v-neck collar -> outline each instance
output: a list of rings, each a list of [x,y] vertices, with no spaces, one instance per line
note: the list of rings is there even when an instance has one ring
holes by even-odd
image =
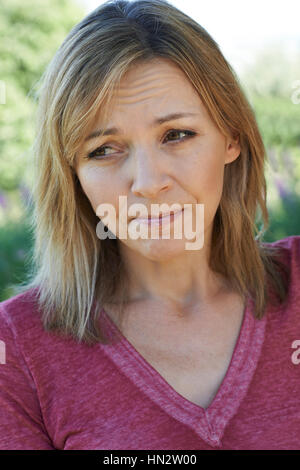
[[[248,297],[245,304],[244,315],[238,338],[225,376],[213,400],[206,409],[188,400],[178,393],[160,374],[134,347],[121,332],[105,311],[100,311],[110,331],[118,337],[118,342],[102,346],[103,351],[126,375],[137,387],[170,416],[189,427],[203,440],[209,445],[215,447],[221,447],[221,439],[228,423],[235,414],[247,392],[258,362],[264,337],[266,321],[266,313],[261,320],[255,319],[252,313],[254,306],[252,299]]]

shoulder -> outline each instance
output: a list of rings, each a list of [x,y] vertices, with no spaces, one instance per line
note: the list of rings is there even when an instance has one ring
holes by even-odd
[[[37,288],[33,288],[9,298],[5,300],[0,302],[0,310],[10,311],[11,313],[15,311],[15,314],[20,314],[24,307],[28,307],[32,308],[35,303],[37,299],[38,289]]]
[[[28,365],[46,360],[49,356],[54,357],[58,354],[63,354],[67,349],[71,349],[76,344],[71,337],[60,335],[55,332],[46,330],[43,324],[43,312],[40,310],[38,302],[38,288],[32,288],[22,293],[0,302],[0,340],[5,343],[7,347],[7,351],[19,351],[19,354],[25,358]]]
[[[285,380],[285,386],[288,381],[294,386],[296,378],[294,367],[296,363],[294,362],[292,357],[294,350],[298,345],[300,330],[300,296],[299,292],[300,288],[300,235],[284,237],[270,244],[280,248],[280,261],[284,264],[287,269],[288,276],[288,292],[286,300],[280,305],[269,305],[267,309],[267,319],[264,344],[261,356],[264,366],[262,373],[270,376],[275,381],[279,377],[280,381]]]
[[[279,239],[273,242],[261,242],[265,245],[275,246],[280,248],[287,253],[293,254],[294,256],[299,257],[300,255],[300,235],[291,235],[293,236],[288,236],[281,239]]]
[[[270,246],[276,248],[278,251],[277,259],[284,265],[288,274],[289,280],[289,284],[296,285],[300,286],[300,235],[293,235],[275,241],[270,243],[261,243],[264,245]]]
[[[97,343],[92,347],[83,342],[79,342],[71,336],[55,330],[49,330],[44,327],[43,318],[44,312],[39,306],[38,298],[39,294],[39,289],[35,287],[4,301],[0,302],[0,338],[1,344],[6,344],[6,353],[13,352],[15,363],[24,359],[27,365],[33,373],[49,362],[50,358],[52,363],[60,364],[63,357],[69,366],[79,360],[84,360],[92,355],[96,350],[99,356],[102,345],[99,347]]]
[[[37,294],[37,288],[33,288],[0,302],[0,323],[1,327],[7,324],[14,333],[20,328],[25,331],[35,326],[38,328],[41,324],[41,318],[38,313]]]
[[[0,336],[1,344],[5,344],[6,354],[10,361],[16,364],[24,363],[24,350],[31,351],[36,339],[43,337],[43,328],[41,318],[38,314],[36,298],[36,289],[31,289],[20,294],[14,296],[4,301],[0,302]]]
[[[300,305],[300,296],[299,292],[300,288],[300,234],[283,238],[267,244],[274,247],[279,248],[277,258],[284,267],[285,274],[287,275],[287,280],[288,290],[286,299],[281,305],[276,307],[270,306],[269,311],[270,327],[272,323],[277,331],[288,336],[288,332],[295,335],[295,331],[299,332],[300,320],[300,313],[299,309]]]
[[[284,249],[291,252],[297,252],[299,257],[300,251],[300,235],[291,235],[293,236],[288,236],[270,243],[268,244],[276,246],[280,246]]]

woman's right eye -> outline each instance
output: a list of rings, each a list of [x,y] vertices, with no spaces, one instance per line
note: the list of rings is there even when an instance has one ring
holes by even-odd
[[[100,153],[105,149],[112,149],[112,147],[108,146],[102,146],[95,149],[95,150],[91,152],[85,157],[84,158],[89,160],[90,159],[94,159],[92,158],[99,159],[107,159],[106,156],[107,154]],[[110,156],[110,154],[107,155]],[[100,156],[100,158],[97,157]]]

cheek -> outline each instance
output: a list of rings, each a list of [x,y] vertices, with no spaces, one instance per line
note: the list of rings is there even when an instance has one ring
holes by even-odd
[[[118,195],[116,194],[116,190],[113,189],[117,187],[106,175],[94,168],[87,168],[77,173],[82,189],[89,200],[95,212],[100,203],[107,203],[111,204],[115,207],[118,200]]]
[[[192,164],[189,169],[188,175],[186,175],[186,181],[189,182],[189,192],[195,196],[198,202],[203,202],[208,205],[213,205],[218,204],[221,196],[223,187],[224,165],[222,157],[218,151],[207,148],[203,148],[196,153]]]

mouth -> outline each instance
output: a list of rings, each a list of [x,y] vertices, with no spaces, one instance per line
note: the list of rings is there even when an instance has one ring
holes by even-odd
[[[150,224],[154,223],[155,224],[159,224],[163,222],[163,221],[167,221],[171,223],[174,219],[178,217],[179,217],[181,213],[182,215],[183,209],[182,209],[178,211],[172,211],[168,213],[158,215],[160,216],[158,217],[153,217],[149,216],[146,218],[141,218],[139,217],[133,219],[139,223],[146,224]]]

